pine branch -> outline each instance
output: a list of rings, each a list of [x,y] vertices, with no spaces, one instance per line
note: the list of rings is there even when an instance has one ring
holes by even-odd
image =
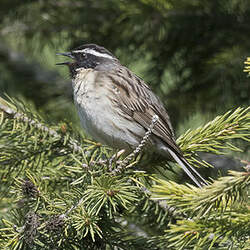
[[[160,118],[156,115],[155,114],[152,118],[151,124],[150,125],[142,139],[139,144],[133,151],[133,152],[128,155],[116,168],[113,172],[113,174],[116,174],[121,172],[125,167],[131,167],[131,166],[133,163],[134,162],[133,161],[138,154],[141,153],[144,147],[148,141],[152,133],[155,126],[159,119]],[[132,162],[130,166],[128,166],[129,162]]]
[[[219,216],[216,214],[211,214],[208,218],[204,219],[190,220],[179,220],[176,225],[170,225],[170,228],[166,232],[163,242],[165,241],[169,247],[173,247],[176,249],[233,249],[247,249],[248,245],[247,241],[249,241],[250,213],[246,210],[241,213],[237,210],[238,211],[233,211],[224,213]]]
[[[73,138],[73,133],[64,125],[53,126],[54,128],[49,127],[40,121],[41,119],[28,110],[24,110],[20,103],[8,104],[1,99],[0,122],[0,165],[1,163],[0,173],[6,185],[1,185],[0,190],[7,188],[7,183],[11,184],[16,176],[24,176],[26,168],[36,172],[40,172],[40,175],[54,183],[60,182],[65,184],[73,182],[80,177],[79,174],[82,173],[82,179],[88,170],[94,172],[101,170],[97,166],[90,163],[102,158],[108,158],[109,153],[104,147],[103,149],[96,143],[84,139],[82,144]],[[14,105],[18,107],[19,111],[16,111]]]
[[[216,154],[223,154],[222,150],[228,149],[235,151],[239,151],[241,150],[229,142],[229,141],[233,139],[241,139],[250,142],[250,136],[249,132],[250,128],[250,107],[247,108],[238,108],[234,111],[229,111],[225,114],[217,117],[213,120],[205,125],[193,130],[189,130],[178,138],[177,142],[183,151],[187,154],[194,152],[208,152]]]
[[[21,122],[27,123],[30,125],[28,126],[33,126],[40,130],[41,132],[45,132],[52,136],[56,139],[61,139],[59,140],[64,141],[65,139],[62,135],[58,133],[54,130],[50,128],[49,128],[40,122],[31,118],[30,118],[23,113],[17,111],[10,107],[10,104],[8,103],[0,97],[0,109],[2,112],[1,116],[1,120],[3,120],[3,113],[7,114],[11,118]],[[79,143],[75,140],[71,138],[69,139],[67,139],[69,144],[69,146],[73,151],[80,152],[84,152],[84,151]]]
[[[250,113],[249,111],[250,107],[246,108],[238,108],[234,111],[228,111],[225,115],[217,116],[213,121],[209,122],[204,126],[201,126],[196,129],[192,130],[188,129],[186,133],[180,136],[177,140],[177,142],[184,153],[184,154],[191,164],[199,166],[211,167],[213,166],[200,158],[198,155],[199,152],[204,152],[221,155],[222,154],[227,154],[229,150],[241,152],[242,151],[238,146],[234,145],[232,141],[238,139],[249,142],[250,140]]]
[[[190,185],[181,185],[171,182],[156,179],[157,184],[153,186],[152,191],[153,195],[153,199],[164,200],[170,205],[176,206],[177,210],[189,216],[188,219],[177,220],[177,224],[171,224],[162,241],[170,247],[178,249],[198,249],[202,248],[209,249],[220,246],[220,249],[227,249],[233,246],[240,250],[239,246],[243,246],[245,242],[249,237],[250,218],[249,199],[250,171],[240,172],[230,171],[230,176],[222,177],[215,181],[210,185],[200,189]]]
[[[185,186],[170,182],[166,182],[153,179],[143,171],[134,171],[130,166],[137,164],[139,157],[134,160],[135,156],[141,151],[151,134],[157,119],[153,119],[150,127],[135,151],[125,161],[120,154],[112,165],[123,164],[125,171],[114,175],[110,170],[109,163],[113,152],[105,147],[101,147],[97,144],[84,140],[82,145],[75,138],[75,134],[63,127],[46,125],[39,117],[15,102],[13,107],[1,101],[0,112],[0,147],[2,147],[0,163],[4,167],[0,169],[4,182],[0,189],[6,188],[4,198],[18,208],[13,210],[14,217],[2,219],[0,239],[0,247],[10,246],[15,248],[39,246],[44,249],[67,248],[74,245],[78,249],[99,246],[124,246],[127,239],[114,240],[111,235],[117,232],[117,237],[130,231],[134,227],[145,235],[139,241],[149,245],[158,244],[159,238],[150,238],[149,235],[162,234],[171,221],[176,221],[180,224],[184,221],[192,221],[203,227],[208,219],[212,220],[223,213],[227,221],[231,210],[238,211],[243,219],[244,212],[238,210],[236,205],[245,203],[246,186],[249,185],[249,174],[245,174],[232,172],[232,176],[222,178],[202,190],[189,185]],[[244,132],[249,125],[249,118],[247,110],[240,109],[208,124],[206,130],[194,130],[194,138],[189,135],[185,142],[197,140],[204,148],[213,143],[216,137],[222,145],[225,140],[235,138],[247,138],[248,134]],[[159,196],[152,201],[150,186],[155,180],[159,184],[153,188],[154,197]],[[225,127],[223,120],[228,118],[227,122],[234,121],[235,125]],[[160,241],[172,241],[166,235]],[[136,246],[138,242],[134,239],[131,245]],[[221,125],[221,132],[215,127]],[[217,141],[214,147],[219,151]],[[182,245],[187,242],[175,241]],[[199,137],[200,133],[204,136],[203,140]],[[208,231],[212,229],[214,224],[211,224]],[[9,191],[10,184],[14,188]],[[126,222],[126,227],[120,226]],[[176,230],[172,224],[171,229]],[[206,232],[203,237],[208,237]]]
[[[241,172],[229,171],[231,176],[222,177],[215,181],[210,185],[206,186],[201,189],[195,187],[189,184],[185,185],[178,184],[174,182],[156,179],[157,185],[154,185],[152,189],[152,194],[153,199],[167,200],[168,205],[176,207],[180,212],[185,213],[199,217],[206,217],[209,213],[213,211],[217,211],[221,213],[233,206],[236,202],[239,203],[243,202],[245,198],[246,200],[245,194],[250,183],[250,172]]]
[[[92,179],[92,185],[87,186],[86,193],[90,192],[89,196],[83,195],[89,199],[66,210],[74,200],[78,200],[78,196],[82,196],[82,190],[79,186],[77,189],[70,189],[69,193],[64,192],[64,198],[59,197],[55,198],[48,198],[52,194],[43,192],[48,191],[48,187],[45,187],[41,179],[35,177],[27,173],[27,179],[17,179],[16,189],[12,191],[17,195],[19,209],[15,211],[15,216],[17,220],[17,224],[7,220],[3,220],[3,224],[1,227],[0,246],[6,247],[7,242],[12,247],[23,244],[25,246],[39,245],[46,249],[51,249],[51,245],[62,247],[63,242],[66,244],[72,244],[70,240],[72,237],[80,246],[85,248],[90,243],[93,247],[93,243],[97,244],[102,238],[102,244],[109,244],[111,239],[114,245],[123,246],[126,239],[119,239],[119,245],[110,235],[119,232],[112,231],[113,226],[123,233],[117,221],[123,210],[134,204],[136,200],[135,192],[137,188],[131,186],[127,178],[115,177],[115,181],[112,175],[102,176]],[[102,207],[96,206],[96,199],[104,198]],[[141,237],[140,241],[145,241],[146,245],[147,239]],[[108,233],[110,239],[106,239]],[[18,242],[12,240],[18,238]],[[87,243],[91,238],[92,242]],[[94,193],[89,190],[93,189]],[[133,192],[130,191],[133,187]]]

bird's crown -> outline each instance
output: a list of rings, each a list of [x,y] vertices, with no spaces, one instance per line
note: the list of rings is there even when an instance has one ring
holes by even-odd
[[[81,59],[83,55],[84,58],[90,56],[96,57],[99,58],[104,58],[112,60],[116,59],[116,57],[109,51],[103,47],[95,44],[86,44],[76,48],[71,51],[71,54],[77,58],[75,59]]]

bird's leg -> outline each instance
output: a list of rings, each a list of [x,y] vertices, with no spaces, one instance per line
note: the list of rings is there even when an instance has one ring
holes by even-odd
[[[109,160],[109,169],[111,173],[113,170],[112,166],[113,162],[117,160],[125,151],[125,149],[123,149],[119,151],[114,154],[113,155]]]
[[[150,125],[145,133],[145,134],[140,142],[140,143],[134,150],[134,151],[127,156],[126,157],[122,162],[118,164],[117,168],[114,171],[110,170],[115,174],[116,174],[122,171],[122,169],[124,169],[130,161],[131,161],[142,151],[144,146],[145,146],[148,141],[150,137],[153,132],[154,127],[156,123],[157,123],[159,119],[158,115],[154,115],[152,118],[151,124]],[[110,168],[108,169],[111,169],[112,165],[111,163],[109,166]],[[125,151],[124,149],[122,153],[126,152]],[[118,153],[122,151],[122,150],[118,152]],[[110,159],[112,159],[113,157]]]

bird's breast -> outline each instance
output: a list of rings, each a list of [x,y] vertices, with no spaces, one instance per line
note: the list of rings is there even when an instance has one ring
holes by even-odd
[[[78,73],[73,81],[74,97],[74,101],[78,111],[81,123],[83,127],[88,134],[92,135],[95,129],[95,125],[99,119],[98,116],[100,113],[100,101],[101,97],[100,93],[97,89],[97,85],[96,81],[97,75],[92,69],[81,69]]]
[[[104,85],[97,72],[92,70],[82,70],[75,79],[73,83],[74,93],[74,98],[75,104],[77,108],[81,123],[86,133],[93,137],[96,141],[106,144],[110,144],[109,142],[110,138],[114,132],[113,124],[112,119],[115,117],[112,113],[112,105],[109,98],[107,98],[108,94],[108,89],[104,87]]]
[[[138,144],[138,138],[134,138],[134,134],[143,134],[144,130],[138,125],[126,119],[120,114],[121,110],[117,108],[114,102],[115,97],[114,90],[108,86],[109,83],[105,80],[105,76],[98,74],[98,72],[90,70],[86,70],[77,76],[73,82],[74,96],[75,104],[77,108],[81,123],[86,133],[93,137],[97,141],[115,148],[124,148],[133,147]],[[133,132],[131,135],[127,128],[128,124]]]

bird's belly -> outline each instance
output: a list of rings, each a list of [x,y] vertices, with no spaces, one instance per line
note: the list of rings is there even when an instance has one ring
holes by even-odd
[[[109,146],[113,148],[122,149],[132,149],[139,145],[140,141],[144,135],[145,131],[139,124],[131,122],[131,121],[126,119],[117,112],[120,112],[116,110],[110,100],[106,95],[99,96],[91,95],[91,91],[90,93],[83,95],[75,97],[75,101],[78,111],[81,123],[86,133],[90,135],[95,140]]]

